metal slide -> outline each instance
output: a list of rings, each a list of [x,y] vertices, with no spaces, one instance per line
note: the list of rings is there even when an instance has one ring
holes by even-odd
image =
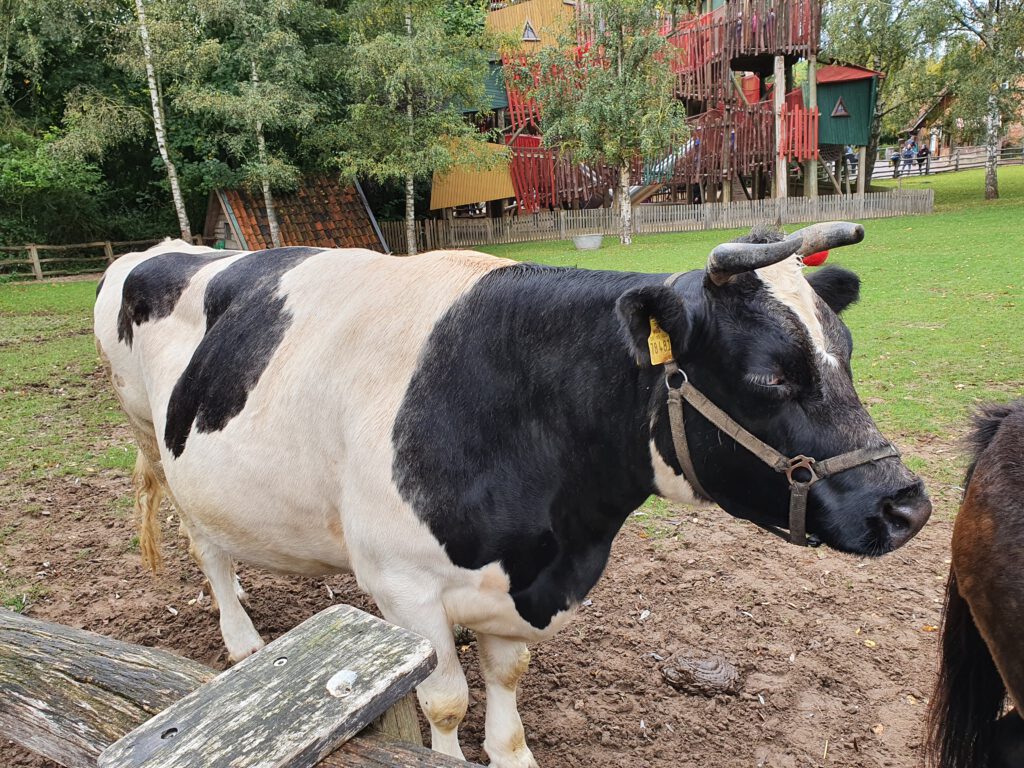
[[[668,177],[677,160],[698,149],[700,142],[696,139],[690,139],[680,150],[667,156],[654,164],[649,170],[645,169],[645,175],[652,175],[658,177]],[[632,204],[642,203],[658,191],[665,185],[666,181],[658,181],[651,184],[630,186],[630,198]]]

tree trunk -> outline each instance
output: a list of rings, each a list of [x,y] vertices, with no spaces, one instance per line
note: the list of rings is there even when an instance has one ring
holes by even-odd
[[[258,153],[258,159],[262,170],[261,177],[261,184],[270,233],[272,246],[276,248],[282,247],[279,224],[269,178],[266,172],[268,159],[262,121],[257,119],[255,125]],[[258,91],[259,79],[255,61],[251,61],[251,81],[254,91]]]
[[[13,4],[8,8],[5,2],[6,28],[2,66],[0,66],[0,97],[5,96],[8,89],[8,72],[10,57],[10,49],[11,31],[14,25],[15,15]]]
[[[632,235],[633,231],[632,222],[632,204],[630,196],[631,174],[630,163],[624,163],[620,172],[620,181],[619,200],[621,220],[620,242],[625,245],[630,245],[632,241]]]
[[[405,217],[406,227],[407,249],[408,255],[415,255],[417,251],[416,224],[415,220],[414,197],[414,178],[411,173],[406,175],[405,204]]]
[[[999,154],[1001,119],[998,101],[994,93],[989,95],[988,102],[988,114],[986,118],[986,164],[985,187],[985,200],[993,200],[999,198],[997,173]]]
[[[180,227],[182,238],[191,242],[192,236],[183,198],[180,187],[175,166],[170,157],[167,146],[164,120],[160,103],[147,24],[142,0],[135,0],[140,35],[142,43],[153,115],[156,140],[161,157],[165,165],[172,196]]]
[[[410,172],[406,174],[406,186],[405,195],[407,251],[408,255],[415,255],[417,251],[414,198],[414,174]],[[410,144],[409,149],[410,154],[414,151],[415,132],[414,127],[414,116],[411,87],[407,83],[406,92],[407,99],[406,110],[409,140]],[[406,34],[410,39],[413,35],[411,10],[407,10],[405,17]]]
[[[865,189],[869,188],[873,177],[874,169],[878,153],[878,147],[880,142],[881,124],[881,116],[876,112],[872,119],[869,137],[869,141],[866,150],[866,161],[864,167],[860,170],[865,176]]]

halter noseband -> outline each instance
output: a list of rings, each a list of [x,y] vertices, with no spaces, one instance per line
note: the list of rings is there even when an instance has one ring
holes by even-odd
[[[800,546],[807,546],[806,523],[806,508],[810,487],[818,481],[861,465],[900,455],[894,445],[887,443],[879,447],[858,449],[821,461],[802,455],[787,457],[749,432],[692,385],[685,373],[673,359],[664,363],[666,387],[668,391],[668,407],[673,445],[685,478],[697,493],[708,499],[713,498],[703,487],[697,478],[686,438],[684,419],[684,401],[715,426],[777,472],[785,474],[790,487],[789,528],[788,541]],[[797,479],[796,472],[806,470],[807,479]],[[666,280],[666,286],[672,286],[679,273]]]

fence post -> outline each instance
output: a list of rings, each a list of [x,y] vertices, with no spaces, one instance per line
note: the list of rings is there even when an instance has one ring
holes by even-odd
[[[34,244],[28,244],[28,251],[34,276],[38,280],[43,280],[43,275],[41,265],[39,260],[39,256],[37,246]]]
[[[566,239],[566,211],[560,208],[557,212],[558,216],[558,223],[559,239],[563,240]]]
[[[960,155],[960,151],[958,147],[954,152],[954,171],[959,171]]]
[[[115,258],[113,253],[112,244],[110,241],[104,241],[104,252],[106,256],[108,264],[112,264]]]

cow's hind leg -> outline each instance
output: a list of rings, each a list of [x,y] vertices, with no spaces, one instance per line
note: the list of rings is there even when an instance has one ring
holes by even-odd
[[[537,768],[537,763],[526,743],[524,729],[517,707],[516,694],[519,681],[528,669],[530,654],[525,643],[496,636],[477,633],[477,639],[482,673],[486,688],[485,740],[484,748],[490,759],[490,764],[496,768]]]
[[[229,654],[229,660],[234,663],[240,661],[263,647],[264,643],[239,600],[240,595],[244,595],[238,582],[231,557],[225,552],[193,529],[186,527],[191,541],[190,552],[207,579],[219,614],[222,636]]]

